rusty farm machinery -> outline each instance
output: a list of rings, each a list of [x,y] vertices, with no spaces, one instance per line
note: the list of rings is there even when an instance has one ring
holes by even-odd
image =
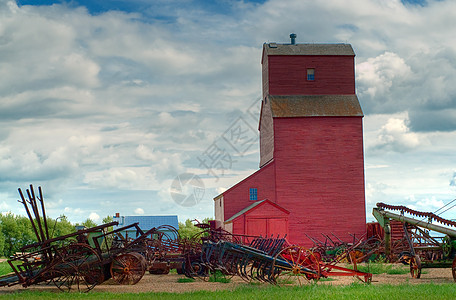
[[[203,268],[213,271],[220,270],[223,274],[230,275],[237,275],[247,281],[255,280],[272,283],[297,283],[300,285],[308,281],[317,281],[321,278],[326,278],[332,276],[352,276],[357,278],[366,283],[370,283],[372,279],[372,274],[359,271],[356,268],[352,269],[337,266],[335,262],[330,263],[322,261],[320,255],[300,246],[294,245],[286,245],[285,239],[273,238],[270,239],[258,238],[253,240],[250,245],[239,244],[222,240],[217,242],[207,241],[203,243],[201,259],[200,263]],[[198,276],[207,276],[207,270],[206,272],[195,274]],[[266,248],[257,246],[267,244]]]
[[[180,238],[177,230],[170,226],[154,228],[144,232],[137,223],[119,228],[113,229],[117,222],[113,222],[90,228],[82,229],[70,234],[54,237],[49,228],[41,186],[36,194],[32,185],[24,193],[19,188],[20,200],[24,207],[37,241],[25,246],[7,261],[14,272],[0,277],[0,286],[9,286],[20,284],[25,287],[37,284],[53,284],[63,291],[89,291],[110,278],[118,284],[136,284],[148,270],[152,274],[167,274],[171,268],[188,277],[207,279],[209,275],[218,271],[227,276],[237,275],[248,281],[255,280],[276,284],[282,282],[281,278],[299,283],[311,280],[316,281],[327,276],[354,276],[367,283],[372,280],[372,274],[358,271],[356,267],[352,269],[336,266],[337,261],[324,262],[320,254],[299,246],[289,245],[285,238],[236,236],[219,228],[215,229],[208,224],[197,224],[203,230],[195,237],[188,239]],[[133,238],[129,238],[121,234],[128,229],[137,230]]]
[[[422,268],[437,267],[451,267],[453,278],[456,282],[456,222],[442,218],[434,213],[417,211],[403,206],[397,206],[381,203],[377,203],[377,207],[373,208],[373,214],[384,230],[384,252],[387,257],[398,257],[401,262],[410,265],[410,270],[412,278],[420,278]],[[398,223],[403,226],[397,230],[403,233],[393,239],[393,233],[392,226],[393,222]]]
[[[110,278],[120,284],[135,284],[142,278],[149,264],[147,260],[154,249],[148,246],[150,237],[160,235],[159,231],[155,228],[145,232],[140,229],[137,223],[114,230],[111,228],[118,223],[113,222],[61,236],[53,237],[49,229],[42,191],[39,186],[37,196],[32,185],[26,191],[26,197],[20,188],[19,191],[21,200],[31,224],[32,229],[36,236],[37,242],[25,246],[7,261],[14,272],[0,277],[0,286],[9,286],[17,284],[21,284],[26,287],[32,285],[42,283],[52,283],[62,290],[68,290],[75,289],[81,291],[89,291],[96,285],[101,283]],[[136,239],[118,239],[119,232],[133,227],[136,229]]]

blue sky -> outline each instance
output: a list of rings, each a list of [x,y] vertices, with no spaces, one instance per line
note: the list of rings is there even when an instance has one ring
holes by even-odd
[[[104,0],[106,1],[100,0],[58,1],[52,1],[44,0],[40,1],[28,0],[16,1],[20,5],[42,5],[63,4],[72,7],[84,6],[92,14],[99,14],[114,10],[133,13],[140,13],[145,16],[156,18],[165,17],[169,17],[172,15],[172,11],[178,7],[180,9],[200,9],[210,13],[221,14],[227,14],[232,13],[234,1],[224,0],[216,0],[212,1],[202,0],[174,1],[176,0]],[[261,0],[242,1],[242,2],[253,4],[261,4],[266,1]],[[164,14],[162,15],[156,11],[159,11]]]
[[[356,52],[356,88],[364,113],[364,137],[367,216],[372,221],[371,208],[378,202],[407,205],[416,209],[433,211],[455,198],[456,178],[455,151],[456,141],[456,45],[454,34],[456,5],[455,1],[343,0],[312,1],[292,0],[244,1],[161,0],[155,1],[22,1],[0,0],[0,162],[0,212],[25,213],[17,201],[17,187],[26,188],[30,183],[43,186],[49,214],[54,217],[64,214],[75,223],[89,217],[98,222],[104,217],[118,212],[125,215],[179,214],[179,219],[213,217],[212,198],[255,171],[259,162],[258,141],[254,140],[248,149],[235,149],[226,138],[229,130],[240,124],[256,130],[261,92],[261,49],[264,42],[288,42],[290,32],[297,33],[297,43],[350,43]],[[177,179],[181,179],[188,194],[193,193],[191,181],[199,188],[199,201],[189,207],[180,205],[172,192]],[[224,150],[223,167],[208,169],[203,162],[214,149]],[[202,180],[203,190],[195,179],[184,174],[195,174]],[[456,218],[456,213],[449,210],[443,217]]]

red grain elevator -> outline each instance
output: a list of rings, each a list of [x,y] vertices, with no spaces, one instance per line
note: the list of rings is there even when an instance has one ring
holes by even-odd
[[[327,235],[335,239],[334,235],[345,241],[353,241],[353,236],[360,237],[366,232],[362,110],[355,92],[354,51],[350,44],[296,44],[292,35],[290,44],[267,43],[263,44],[262,69],[263,96],[259,123],[260,141],[260,159],[259,170],[214,198],[216,221],[225,229],[235,234],[247,234],[267,236],[287,235],[289,243],[308,246],[313,244],[309,237],[323,241]]]

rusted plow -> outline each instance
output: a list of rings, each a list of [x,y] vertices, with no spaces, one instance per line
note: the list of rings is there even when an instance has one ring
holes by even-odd
[[[137,223],[114,230],[109,229],[119,223],[113,222],[75,232],[64,236],[52,237],[49,232],[43,196],[40,186],[36,195],[31,184],[30,189],[26,189],[26,197],[20,188],[19,190],[20,198],[19,202],[23,204],[33,230],[38,241],[21,249],[22,253],[13,256],[7,261],[14,272],[0,277],[0,286],[9,286],[21,284],[25,287],[41,283],[52,283],[63,291],[75,290],[87,292],[97,285],[111,278],[119,284],[135,284],[141,279],[148,267],[147,254],[148,237],[159,234],[156,227],[144,233],[139,227]],[[136,239],[128,240],[119,238],[119,232],[133,227],[136,229]]]
[[[217,242],[208,241],[203,244],[202,249],[200,264],[206,271],[216,271],[218,270],[227,275],[237,275],[247,281],[257,280],[274,284],[281,283],[295,283],[302,284],[308,281],[318,281],[321,277],[325,278],[331,276],[354,276],[367,283],[371,282],[372,274],[358,271],[355,263],[355,269],[353,270],[323,262],[318,253],[314,253],[306,248],[298,246],[286,246],[285,239],[272,239],[265,241],[260,239],[253,242],[249,246],[221,240]],[[192,277],[207,276],[207,274],[193,273]],[[255,245],[265,245],[269,245],[261,249]]]
[[[25,194],[19,189],[20,198],[37,239],[35,243],[23,247],[20,254],[13,255],[8,262],[14,272],[0,277],[0,286],[9,286],[20,284],[25,287],[39,283],[53,284],[62,291],[89,291],[97,285],[111,278],[118,284],[137,284],[148,270],[152,274],[166,274],[172,268],[189,277],[206,278],[211,274],[218,271],[229,276],[237,275],[247,281],[256,280],[276,284],[292,279],[300,283],[311,280],[316,281],[322,277],[335,276],[355,276],[366,282],[370,282],[372,275],[358,271],[348,269],[336,266],[336,262],[331,263],[323,262],[319,253],[297,246],[289,246],[285,238],[242,236],[237,236],[223,230],[213,228],[208,224],[196,224],[203,230],[191,239],[181,239],[177,230],[169,225],[151,229],[145,232],[136,223],[113,230],[112,226],[119,224],[114,222],[82,230],[63,236],[53,237],[49,230],[42,191],[39,186],[37,196],[31,184]],[[137,230],[134,239],[121,236],[128,229]]]
[[[358,263],[370,261],[380,256],[384,252],[383,249],[384,248],[382,240],[376,236],[371,236],[367,238],[365,233],[362,237],[353,237],[353,241],[349,242],[343,241],[331,232],[332,237],[323,233],[324,242],[313,237],[306,235],[314,244],[314,246],[310,248],[311,251],[320,255],[322,261],[326,262],[345,263]]]

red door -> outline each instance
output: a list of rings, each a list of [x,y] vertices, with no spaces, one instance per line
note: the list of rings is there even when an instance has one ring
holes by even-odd
[[[256,219],[251,218],[253,219],[247,219],[247,235],[257,236],[261,236],[265,237],[267,234],[267,219],[263,218],[259,219],[255,218]]]
[[[285,237],[288,233],[288,230],[287,219],[281,218],[274,218],[276,219],[270,218],[272,219],[268,219],[268,223],[267,230],[269,236],[273,235],[273,237],[277,237],[281,238]]]
[[[278,236],[281,238],[286,236],[288,232],[288,226],[287,219],[283,218],[247,218],[247,229],[246,231],[247,235],[267,237],[271,237],[271,234],[274,238]]]

